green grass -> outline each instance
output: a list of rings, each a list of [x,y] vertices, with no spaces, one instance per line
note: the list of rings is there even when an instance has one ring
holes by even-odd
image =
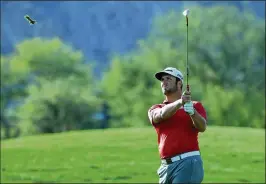
[[[158,183],[158,178],[156,172],[160,163],[157,148],[157,138],[154,130],[151,126],[150,128],[130,129],[116,129],[89,131],[71,132],[59,134],[35,136],[24,137],[19,139],[7,140],[1,142],[1,182],[29,182],[33,183],[42,182],[85,182],[90,183],[95,182],[99,183],[104,182],[120,182],[127,183],[131,182],[154,183]],[[205,173],[204,183],[209,182],[261,182],[265,183],[265,138],[264,129],[237,128],[221,127],[209,127],[207,131],[200,135],[200,144],[204,163]]]

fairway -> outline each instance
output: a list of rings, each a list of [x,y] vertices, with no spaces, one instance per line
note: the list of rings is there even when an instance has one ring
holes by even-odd
[[[148,183],[158,183],[158,178],[156,171],[160,164],[157,145],[157,136],[152,126],[147,128],[113,129],[84,131],[26,137],[17,139],[1,141],[1,182],[35,182],[85,182],[90,183],[94,182],[101,183],[119,182],[128,183],[133,182]],[[265,183],[265,134],[264,129],[238,128],[230,127],[208,127],[207,131],[199,137],[205,172],[204,183],[209,182],[248,182]]]

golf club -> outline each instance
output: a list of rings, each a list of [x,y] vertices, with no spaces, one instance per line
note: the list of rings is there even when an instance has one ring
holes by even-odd
[[[189,89],[189,85],[188,81],[189,75],[188,60],[188,19],[189,9],[186,9],[183,13],[183,14],[186,18],[187,33],[186,48],[187,46],[186,51],[187,49],[186,54],[187,52],[186,59],[186,68],[187,82],[187,91],[191,90]]]

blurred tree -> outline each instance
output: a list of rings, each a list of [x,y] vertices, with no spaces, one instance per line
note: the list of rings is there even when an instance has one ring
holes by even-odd
[[[10,57],[7,57],[1,56],[1,115],[0,113],[1,121],[1,139],[4,138],[9,138],[18,136],[19,132],[19,131],[16,127],[16,123],[9,117],[8,108],[13,101],[13,103],[17,102],[20,102],[22,99],[26,94],[25,90],[23,87],[27,82],[27,76],[22,74],[22,73],[12,71],[10,68]]]
[[[211,84],[207,84],[205,93],[203,93],[202,97],[202,101],[206,108],[208,112],[207,114],[208,116],[209,125],[232,126],[251,127],[260,128],[264,128],[264,113],[265,109],[261,107],[261,100],[264,97],[258,93],[254,93],[252,96],[251,94],[247,103],[244,93],[240,90],[236,88],[229,90],[225,90],[220,86],[213,85]]]
[[[95,97],[92,90],[93,84],[88,82],[86,86],[83,81],[78,78],[72,77],[68,77],[63,79],[57,79],[50,81],[43,79],[38,80],[40,86],[32,85],[28,86],[28,93],[29,95],[24,104],[17,108],[13,115],[21,121],[20,126],[23,134],[48,133],[62,132],[64,131],[86,129],[99,128],[100,124],[92,116],[98,111],[100,106],[100,100]]]
[[[10,67],[14,71],[20,71],[26,73],[34,78],[36,76],[44,78],[48,80],[52,80],[58,78],[62,78],[67,77],[72,74],[76,76],[83,77],[86,72],[83,72],[87,67],[84,68],[84,59],[83,54],[79,51],[75,51],[69,46],[63,43],[60,39],[56,38],[49,40],[38,38],[33,39],[24,41],[16,46],[16,50],[12,58]]]
[[[12,123],[15,118],[8,114],[8,105],[12,105],[13,108],[15,102],[18,102],[18,106],[22,104],[25,96],[33,94],[29,91],[24,89],[29,85],[37,87],[43,87],[42,81],[46,81],[63,80],[70,77],[74,79],[74,82],[79,82],[80,86],[86,86],[90,83],[93,84],[92,75],[92,64],[90,65],[84,63],[84,59],[82,53],[78,51],[74,51],[70,46],[64,44],[61,40],[57,39],[48,40],[39,38],[24,41],[17,45],[14,53],[8,58],[4,57],[1,60],[1,102],[2,111],[1,112],[1,121],[5,127],[9,126],[10,119],[13,118]],[[74,86],[70,82],[64,85]],[[20,122],[20,118],[18,120],[16,115],[16,121]],[[40,94],[42,93],[34,93],[34,95]],[[89,89],[93,91],[94,87]],[[49,87],[45,84],[45,88]]]
[[[107,102],[103,102],[102,107],[102,111],[103,117],[101,125],[101,128],[104,129],[109,127],[109,122],[111,117],[109,107]]]

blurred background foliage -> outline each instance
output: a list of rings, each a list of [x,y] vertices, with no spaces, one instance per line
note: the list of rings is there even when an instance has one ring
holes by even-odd
[[[86,56],[82,50],[74,47],[67,40],[58,37],[50,38],[38,36],[17,42],[13,51],[8,53],[1,51],[1,139],[26,135],[98,128],[133,127],[150,126],[147,116],[147,110],[154,104],[162,102],[164,98],[160,88],[160,84],[154,77],[154,73],[168,66],[178,67],[185,75],[186,47],[186,32],[185,19],[180,11],[173,9],[153,19],[149,33],[145,39],[135,39],[136,47],[132,49],[127,49],[127,53],[109,52],[110,58],[108,62],[104,64]],[[252,127],[265,128],[265,18],[258,18],[248,6],[241,10],[235,6],[222,5],[202,6],[195,4],[190,4],[191,14],[189,18],[189,52],[190,82],[193,99],[201,101],[207,110],[208,125]],[[122,37],[114,42],[124,42]],[[86,43],[85,37],[82,42]]]

